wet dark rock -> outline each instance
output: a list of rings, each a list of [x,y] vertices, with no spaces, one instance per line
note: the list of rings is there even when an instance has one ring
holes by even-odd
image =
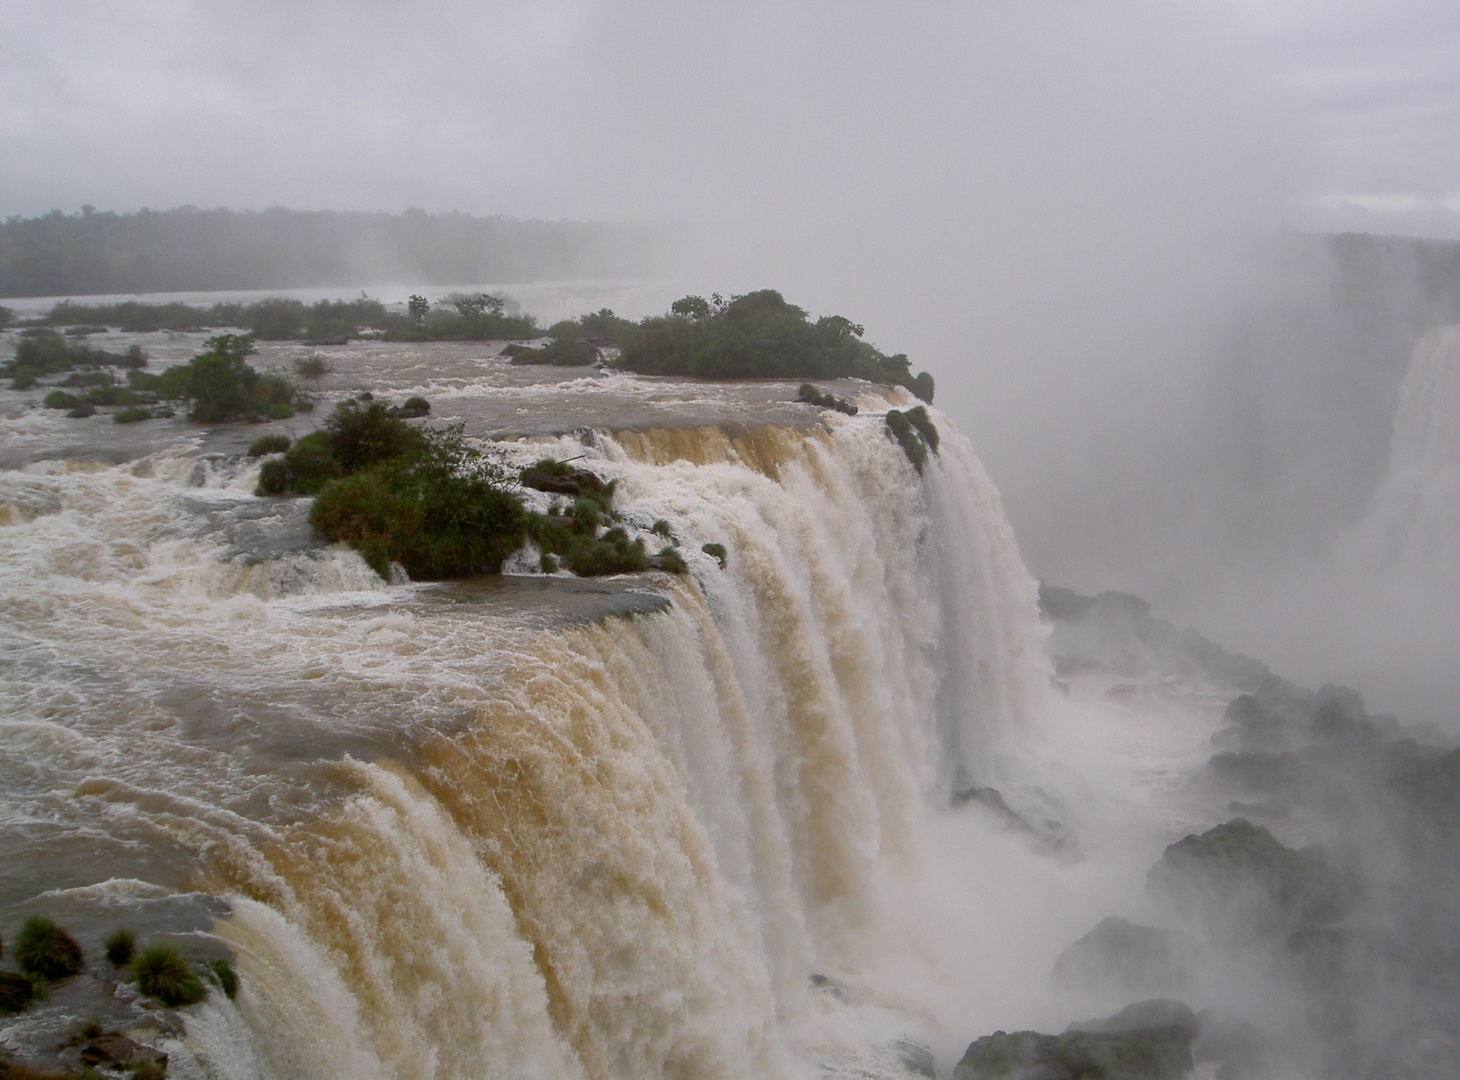
[[[809,976],[808,983],[811,989],[824,994],[840,1002],[855,1004],[857,1000],[856,996],[843,984],[823,974],[814,973]]]
[[[403,419],[414,419],[424,417],[430,414],[431,406],[425,398],[418,396],[410,396],[401,406],[393,406],[387,409],[387,416]]]
[[[1112,1017],[1075,1024],[1058,1036],[1027,1031],[1014,1033],[996,1032],[973,1042],[953,1071],[953,1080],[1179,1080],[1193,1068],[1192,1045],[1199,1029],[1195,1015],[1182,1002],[1160,999],[1130,1005]]]
[[[918,1041],[903,1035],[891,1041],[884,1047],[906,1071],[924,1077],[928,1080],[936,1080],[935,1058],[931,1048]]]
[[[553,494],[563,494],[575,497],[585,493],[595,493],[603,491],[607,486],[602,479],[590,471],[573,467],[560,462],[549,462],[543,461],[524,469],[520,475],[522,486]]]
[[[1247,1018],[1204,1009],[1198,1016],[1199,1033],[1193,1045],[1194,1058],[1199,1062],[1210,1061],[1223,1063],[1216,1072],[1222,1076],[1222,1068],[1239,1077],[1251,1077],[1264,1075],[1262,1068],[1273,1048],[1272,1036]]]
[[[1174,931],[1140,925],[1112,916],[1103,920],[1094,929],[1064,950],[1052,970],[1055,978],[1068,985],[1089,989],[1117,987],[1134,994],[1178,990],[1188,983],[1196,945],[1193,940]]]
[[[1291,817],[1294,807],[1290,800],[1280,797],[1274,797],[1254,802],[1243,802],[1235,800],[1229,803],[1228,812],[1245,817],[1264,817],[1276,819],[1285,819]]]
[[[0,972],[0,1014],[19,1012],[29,1004],[34,995],[34,987],[28,977],[12,972]]]
[[[1129,679],[1153,675],[1168,677],[1201,677],[1217,686],[1237,692],[1252,692],[1269,681],[1279,682],[1263,663],[1225,650],[1190,629],[1180,630],[1171,623],[1152,617],[1149,604],[1132,594],[1112,591],[1088,597],[1066,588],[1042,584],[1039,591],[1040,614],[1055,627],[1047,647],[1059,675],[1065,677],[1084,671],[1098,671]]]
[[[1011,830],[1024,833],[1034,839],[1038,848],[1048,853],[1078,858],[1082,857],[1077,839],[1067,826],[1055,818],[1038,818],[1020,813],[1011,807],[1001,792],[993,788],[968,785],[956,786],[951,796],[951,805],[956,808],[972,803],[982,806],[991,811]]]
[[[81,1064],[92,1066],[121,1067],[131,1069],[148,1065],[165,1067],[168,1061],[167,1054],[117,1033],[106,1033],[92,1039],[83,1046],[80,1052]]]
[[[1219,777],[1254,792],[1268,793],[1289,790],[1295,787],[1299,779],[1298,760],[1292,753],[1274,753],[1239,751],[1217,753],[1209,760],[1209,769]]]

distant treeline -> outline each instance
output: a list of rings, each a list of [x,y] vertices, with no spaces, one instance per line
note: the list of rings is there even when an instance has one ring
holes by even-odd
[[[396,282],[429,285],[643,276],[651,273],[662,228],[654,225],[530,220],[408,210],[401,214],[273,209],[258,211],[202,210],[192,207],[130,213],[97,212],[88,207],[70,216],[57,211],[35,218],[10,217],[0,224],[0,295],[12,297],[189,291],[284,289]]]
[[[56,302],[46,314],[25,320],[25,327],[67,327],[67,335],[80,336],[112,327],[126,332],[183,331],[242,328],[259,340],[297,340],[336,344],[361,335],[362,330],[376,331],[393,340],[509,340],[535,337],[541,333],[533,316],[506,314],[504,298],[487,294],[456,294],[434,309],[421,298],[413,296],[411,312],[391,312],[379,301],[364,295],[352,300],[321,300],[309,305],[295,299],[274,297],[248,303],[222,302],[202,307],[181,303],[151,304],[135,301],[85,305],[66,300]],[[0,327],[12,321],[14,314],[0,307]]]

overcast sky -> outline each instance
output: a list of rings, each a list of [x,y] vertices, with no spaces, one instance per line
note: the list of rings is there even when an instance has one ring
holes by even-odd
[[[673,150],[705,156],[704,130],[728,123],[736,157],[774,150],[799,125],[857,140],[866,102],[854,92],[838,100],[835,62],[814,53],[830,44],[899,78],[921,79],[918,34],[893,35],[884,60],[876,4],[635,4],[573,0],[507,3],[248,2],[0,0],[0,213],[195,205],[453,209],[544,216],[640,216],[697,209],[647,172],[686,179]],[[1181,36],[1180,56],[1204,54],[1201,93],[1251,97],[1249,119],[1282,119],[1295,215],[1309,223],[1460,234],[1460,5],[1450,0],[1179,0],[1105,3],[985,0],[941,9],[954,41],[972,35],[1000,41],[989,54],[974,49],[969,63],[1048,63],[1040,34],[1059,37],[1061,22],[1090,23],[1090,8],[1109,26],[1089,32],[1090,70],[1116,80],[1142,50],[1159,51]],[[1165,71],[1146,54],[1145,91],[1169,77],[1179,99],[1195,85],[1184,65]],[[1081,110],[1079,85],[1055,89],[1037,113]],[[997,114],[997,82],[959,88],[987,95],[978,117]],[[611,161],[618,146],[641,156],[635,162]],[[799,124],[785,123],[778,95]]]

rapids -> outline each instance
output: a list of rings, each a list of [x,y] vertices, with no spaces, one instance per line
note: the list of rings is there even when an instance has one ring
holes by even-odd
[[[392,388],[421,392],[511,465],[551,454],[618,480],[617,503],[633,533],[668,520],[691,573],[585,582],[561,575],[440,584],[381,582],[353,552],[314,541],[298,504],[253,497],[258,465],[236,452],[251,431],[197,436],[177,420],[98,454],[67,448],[71,421],[13,407],[4,422],[13,467],[0,476],[0,920],[8,940],[25,915],[45,912],[70,926],[91,956],[116,925],[235,959],[244,986],[235,1002],[214,995],[173,1029],[128,993],[106,995],[83,979],[24,1015],[0,1019],[0,1046],[36,1060],[87,1016],[157,1034],[172,1056],[170,1075],[191,1078],[757,1077],[906,1075],[893,1041],[907,1034],[933,1046],[943,1067],[990,1024],[1035,1023],[1061,1013],[1044,980],[1053,959],[1187,821],[1202,817],[1163,797],[1195,763],[1216,715],[1205,702],[1160,735],[1128,709],[1095,732],[1052,692],[1035,591],[993,487],[965,437],[935,411],[942,444],[921,477],[886,433],[881,411],[912,401],[854,383],[862,415],[815,414],[784,383],[728,388],[617,376],[536,376],[457,350],[428,375],[415,355],[397,363]],[[1050,857],[953,792],[993,786],[1025,820],[1090,826],[1136,809],[1136,826],[1079,833],[1084,856]],[[331,385],[388,382],[384,347],[358,347],[355,368]],[[725,568],[700,548],[725,545]]]

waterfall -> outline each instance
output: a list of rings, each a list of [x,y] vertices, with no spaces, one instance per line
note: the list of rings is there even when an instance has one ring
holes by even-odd
[[[383,585],[350,552],[330,548],[244,559],[219,524],[251,513],[252,472],[227,473],[197,489],[185,456],[94,470],[37,469],[0,476],[8,692],[25,706],[3,721],[7,821],[63,837],[85,825],[115,864],[112,889],[145,880],[177,899],[223,897],[228,907],[194,926],[234,950],[246,990],[188,1040],[213,1049],[175,1054],[177,1075],[307,1077],[756,1077],[801,1075],[805,1065],[787,1034],[824,1009],[814,974],[875,1002],[875,931],[892,883],[929,858],[924,838],[959,783],[1035,792],[1020,756],[1043,712],[1048,680],[1034,591],[995,491],[965,438],[936,412],[942,445],[920,476],[872,413],[809,429],[657,430],[537,440],[502,452],[577,457],[618,482],[616,504],[632,528],[667,520],[691,573],[654,579],[667,607],[594,619],[509,616],[458,586]],[[701,548],[723,543],[725,566]]]
[[[1376,559],[1412,570],[1443,574],[1452,580],[1460,570],[1456,540],[1460,533],[1460,326],[1442,326],[1427,333],[1417,346],[1401,386],[1399,405],[1395,415],[1388,474],[1374,501],[1366,531]]]

